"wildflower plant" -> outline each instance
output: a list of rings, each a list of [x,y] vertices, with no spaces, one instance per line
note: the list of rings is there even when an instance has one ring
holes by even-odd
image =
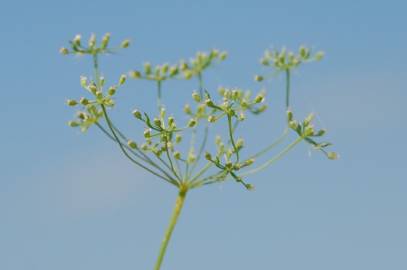
[[[249,118],[263,113],[267,110],[266,93],[264,89],[256,92],[235,88],[219,87],[216,92],[204,87],[203,73],[214,65],[219,64],[227,58],[227,53],[214,49],[207,52],[198,52],[189,62],[182,60],[174,65],[166,63],[154,66],[146,62],[141,69],[134,70],[120,76],[114,85],[107,85],[105,78],[101,75],[99,67],[99,57],[105,54],[110,54],[129,47],[130,42],[126,39],[117,47],[110,47],[110,34],[105,34],[98,45],[95,35],[91,35],[85,46],[80,35],[74,37],[69,47],[60,49],[62,55],[86,55],[91,58],[93,65],[93,75],[89,78],[80,76],[80,84],[88,95],[77,99],[67,99],[67,105],[79,108],[75,119],[69,122],[70,127],[79,127],[84,133],[92,126],[97,128],[108,138],[114,142],[129,161],[178,189],[178,195],[171,219],[165,234],[154,269],[160,269],[171,236],[180,214],[188,192],[194,189],[230,180],[237,182],[248,190],[253,189],[253,184],[247,182],[247,177],[268,167],[288,153],[294,146],[304,141],[324,154],[330,159],[336,159],[338,154],[325,150],[332,144],[318,140],[326,134],[324,129],[317,130],[313,124],[314,115],[310,114],[302,121],[296,120],[290,106],[291,74],[293,70],[308,62],[322,60],[323,52],[312,53],[309,48],[301,46],[296,54],[284,48],[280,50],[267,50],[259,62],[271,70],[268,74],[255,76],[255,81],[269,80],[275,72],[285,74],[286,107],[287,123],[284,133],[272,143],[257,153],[249,154],[243,138],[237,135],[238,126]],[[144,125],[143,141],[137,141],[124,134],[111,119],[110,112],[116,105],[115,95],[129,79],[152,81],[157,91],[157,104],[158,108],[156,112],[143,112],[134,107],[131,112],[135,120]],[[176,119],[168,113],[162,99],[163,86],[167,80],[196,80],[198,89],[191,93],[192,101],[184,106],[183,111],[189,120],[183,122]],[[275,156],[267,157],[275,147],[285,142],[290,130],[297,138],[287,145]],[[227,136],[215,135],[214,145],[210,145],[208,138],[211,130],[215,130],[215,125],[220,126],[226,131]],[[190,137],[189,147],[185,147],[184,137]],[[266,156],[266,161],[257,164],[256,160]],[[201,142],[197,143],[198,136]]]

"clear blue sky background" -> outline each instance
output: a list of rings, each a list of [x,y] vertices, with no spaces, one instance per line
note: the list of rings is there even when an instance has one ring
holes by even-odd
[[[106,77],[116,80],[119,74],[139,66],[146,60],[159,63],[190,56],[196,51],[216,47],[228,50],[231,58],[208,74],[208,88],[220,84],[256,88],[251,76],[262,70],[257,61],[266,48],[285,45],[294,48],[303,43],[326,51],[326,60],[303,68],[294,74],[294,105],[299,116],[314,110],[318,116],[318,124],[328,129],[328,136],[342,156],[337,162],[329,161],[303,144],[273,167],[249,179],[257,186],[255,192],[248,192],[234,182],[191,192],[162,269],[193,270],[219,269],[338,270],[382,269],[407,270],[406,124],[405,117],[407,65],[406,4],[402,1],[220,1],[74,1],[3,1],[0,12],[0,83],[1,87],[0,178],[0,270],[64,270],[151,269],[176,195],[176,190],[132,166],[111,143],[94,130],[83,135],[65,125],[74,113],[63,104],[67,97],[77,97],[83,94],[79,86],[79,75],[91,72],[89,60],[60,56],[57,50],[78,32],[83,34],[112,32],[112,43],[130,37],[134,43],[128,50],[102,60],[102,69]],[[281,78],[267,84],[272,104],[270,116],[247,128],[249,141],[265,142],[280,132],[283,103]],[[130,81],[119,96],[122,101],[116,116],[127,113],[136,105],[146,110],[154,110],[152,86]],[[175,108],[188,100],[192,85],[175,84],[165,90],[165,100]],[[119,125],[129,125],[128,118],[120,117]]]

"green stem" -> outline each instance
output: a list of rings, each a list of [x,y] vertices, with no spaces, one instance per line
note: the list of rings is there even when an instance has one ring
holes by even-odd
[[[159,113],[161,111],[162,105],[161,98],[162,100],[162,84],[160,80],[158,80],[157,83],[157,101]]]
[[[232,123],[232,119],[230,115],[231,114],[227,114],[228,123],[228,127],[230,139],[232,145],[236,154],[237,163],[238,161],[239,163],[239,150],[236,145],[233,136],[233,130]]]
[[[254,169],[241,174],[240,176],[246,176],[255,173],[264,169],[280,159],[286,154],[299,143],[305,138],[301,137],[298,137],[295,141],[290,144],[284,149],[274,157],[264,163],[260,166]]]
[[[286,69],[286,108],[288,109],[290,105],[290,69]]]
[[[179,192],[178,196],[176,200],[175,206],[171,217],[170,222],[165,233],[164,238],[160,247],[159,254],[155,265],[154,270],[160,270],[166,251],[172,234],[177,222],[184,204],[184,203],[188,189],[189,188],[185,186],[181,186]]]
[[[199,89],[200,98],[203,99],[204,95],[203,94],[203,80],[202,73],[198,73]]]

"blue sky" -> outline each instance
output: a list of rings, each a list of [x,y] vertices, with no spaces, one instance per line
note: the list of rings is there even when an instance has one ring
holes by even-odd
[[[9,270],[151,269],[176,196],[176,190],[131,165],[111,143],[94,130],[84,134],[65,126],[74,113],[63,104],[66,98],[80,96],[79,75],[91,73],[89,59],[64,57],[58,54],[58,49],[77,33],[112,33],[112,43],[129,37],[133,44],[127,51],[102,59],[102,70],[108,79],[116,80],[121,73],[140,66],[146,60],[156,63],[173,62],[193,55],[197,51],[216,47],[229,51],[229,59],[208,73],[207,86],[212,88],[219,84],[255,88],[252,76],[262,70],[257,61],[266,48],[285,46],[293,49],[304,43],[327,52],[324,61],[301,68],[293,76],[293,105],[300,116],[312,111],[318,113],[317,123],[328,129],[328,137],[342,157],[337,162],[328,161],[302,144],[274,166],[250,179],[257,189],[249,193],[233,182],[191,192],[169,248],[163,269],[269,269],[356,270],[407,269],[407,222],[405,117],[407,64],[406,5],[403,1],[166,1],[74,1],[6,1],[0,11],[1,55],[0,69],[1,95],[0,119],[2,123],[0,165],[0,269]],[[247,127],[248,141],[266,141],[280,132],[283,102],[281,78],[267,84],[272,107],[270,116]],[[116,114],[120,125],[128,125],[126,113],[137,105],[146,110],[154,110],[152,86],[131,81],[126,86]],[[175,108],[188,99],[193,84],[172,84],[164,93],[167,104]]]

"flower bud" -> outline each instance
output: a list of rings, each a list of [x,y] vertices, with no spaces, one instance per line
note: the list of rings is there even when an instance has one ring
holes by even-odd
[[[192,97],[196,102],[200,102],[201,101],[201,97],[200,94],[195,91],[192,93]]]
[[[146,75],[150,75],[152,71],[151,66],[151,64],[147,62],[148,63],[144,63],[144,72]]]
[[[141,73],[138,71],[131,71],[130,74],[131,77],[135,79],[137,79],[141,78]]]
[[[184,78],[187,80],[191,79],[193,74],[190,70],[185,70],[184,73]]]
[[[205,104],[209,107],[213,107],[214,105],[214,104],[212,100],[208,98],[208,99],[205,100]]]
[[[321,52],[317,52],[314,57],[316,61],[319,61],[323,59],[325,54],[323,53],[325,52],[319,51]]]
[[[210,153],[208,152],[205,153],[205,158],[210,161],[212,160],[212,157]]]
[[[92,49],[95,47],[96,43],[96,38],[95,34],[91,34],[91,35],[88,42],[88,46],[91,50]]]
[[[68,99],[66,102],[67,105],[70,106],[75,106],[79,103],[75,100],[72,100]]]
[[[182,60],[179,65],[179,66],[181,70],[182,71],[186,71],[184,70],[188,69],[188,64],[184,61]]]
[[[142,115],[140,111],[136,109],[132,111],[132,113],[134,117],[138,119],[142,119]]]
[[[220,52],[219,59],[223,61],[224,60],[227,58],[227,52],[225,51],[224,50],[221,54]]]
[[[90,86],[88,87],[91,92],[96,95],[97,89],[96,85],[92,83],[93,84],[88,85]]]
[[[188,155],[187,162],[190,164],[196,161],[196,157],[194,153],[192,152],[191,151]]]
[[[188,123],[188,127],[190,127],[191,128],[196,126],[197,122],[195,119],[191,118]]]
[[[63,47],[61,48],[60,48],[59,52],[61,53],[59,54],[65,55],[69,54],[69,50],[67,48]]]
[[[260,103],[264,101],[264,95],[263,94],[259,94],[255,97],[254,102],[256,103]]]
[[[260,63],[265,66],[268,66],[270,64],[268,59],[265,57],[260,59]]]
[[[173,154],[173,157],[178,160],[182,159],[181,158],[181,153],[179,151],[175,151]]]
[[[332,160],[334,160],[338,159],[338,154],[335,152],[328,152],[327,155],[328,158]]]
[[[119,85],[123,85],[125,83],[126,79],[126,74],[125,76],[124,74],[120,76],[119,81]]]
[[[84,76],[80,76],[80,85],[84,88],[86,88],[88,84],[87,79],[88,78]]]
[[[249,166],[253,164],[255,160],[252,158],[250,159],[249,159],[244,162],[244,166]]]
[[[291,121],[288,123],[290,128],[295,130],[296,128],[297,130],[298,125],[297,121],[293,120],[294,121]]]
[[[106,49],[110,40],[110,33],[106,33],[103,37],[101,43],[101,49]]]
[[[242,148],[244,145],[244,140],[240,138],[236,141],[236,146],[238,150]]]
[[[182,140],[182,136],[179,134],[177,134],[175,138],[175,141],[176,143],[180,143]]]
[[[303,46],[301,46],[299,50],[299,52],[300,56],[304,59],[307,59],[309,56],[309,49]]]
[[[175,121],[173,117],[171,116],[169,117],[168,118],[168,124],[170,127],[174,125],[175,123]]]
[[[263,81],[264,77],[259,75],[255,75],[254,80],[258,82],[259,82]]]
[[[87,115],[83,112],[77,112],[77,117],[82,120],[85,120],[87,117]]]
[[[314,129],[312,125],[308,125],[308,127],[307,125],[304,131],[304,136],[308,137],[309,136],[313,136],[314,134]]]
[[[78,127],[79,125],[79,123],[74,121],[69,121],[68,124],[70,127]]]
[[[137,148],[137,146],[136,142],[135,142],[131,140],[130,139],[127,143],[130,148],[135,149]]]
[[[105,83],[105,79],[102,75],[99,79],[100,85],[103,87]]]
[[[116,92],[116,88],[112,86],[112,88],[111,86],[108,90],[108,95],[113,96]]]
[[[161,72],[162,74],[166,74],[168,72],[169,68],[169,64],[165,63],[161,68]]]
[[[153,121],[154,123],[157,127],[161,127],[162,125],[162,121],[160,119],[156,118],[155,117]]]
[[[208,122],[211,122],[212,123],[216,121],[216,117],[214,115],[210,115],[208,118]]]
[[[81,105],[85,106],[89,104],[89,100],[87,98],[83,97],[82,97],[79,102]]]
[[[148,139],[149,138],[151,138],[151,129],[146,129],[144,132],[144,137]]]
[[[191,114],[192,112],[191,108],[189,104],[186,104],[184,107],[184,112],[188,114]]]
[[[293,112],[289,110],[287,112],[287,119],[289,122],[293,120]]]
[[[74,45],[79,46],[81,45],[81,35],[79,34],[77,34],[72,41]]]
[[[127,39],[123,41],[120,46],[122,48],[128,48],[130,44],[130,41]]]
[[[322,129],[318,131],[315,135],[316,136],[323,136],[326,132],[326,130]]]
[[[103,94],[102,91],[97,91],[95,94],[98,99],[102,99],[103,98]]]
[[[169,70],[169,75],[172,77],[178,74],[178,67],[176,66],[172,66]]]
[[[304,120],[304,124],[305,126],[309,125],[314,118],[316,116],[312,113],[310,113]]]

